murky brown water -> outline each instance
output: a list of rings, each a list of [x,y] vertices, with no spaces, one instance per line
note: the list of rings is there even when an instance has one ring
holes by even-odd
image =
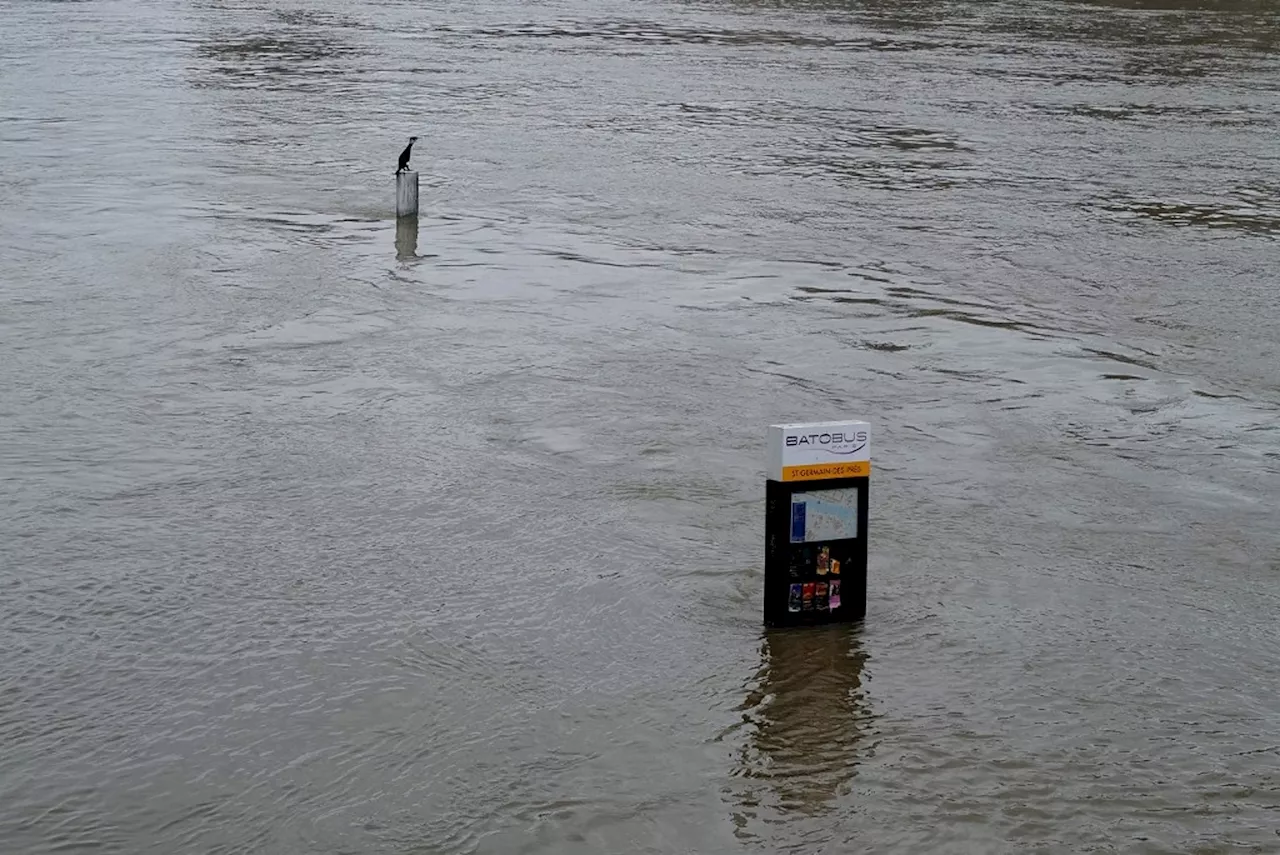
[[[0,852],[167,853],[1273,852],[1280,848],[1280,309],[1280,9],[1272,2],[547,2],[340,3],[335,0],[0,0]],[[862,629],[768,634],[760,629],[763,428],[773,420],[866,417],[876,426],[869,617]],[[423,204],[419,227],[396,232],[391,174],[404,137],[417,133]]]

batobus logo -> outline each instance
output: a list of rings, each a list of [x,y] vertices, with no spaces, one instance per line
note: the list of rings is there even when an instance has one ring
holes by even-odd
[[[805,434],[790,435],[785,438],[786,447],[808,450],[820,450],[837,455],[854,455],[864,450],[868,443],[868,432],[864,430],[839,431]]]

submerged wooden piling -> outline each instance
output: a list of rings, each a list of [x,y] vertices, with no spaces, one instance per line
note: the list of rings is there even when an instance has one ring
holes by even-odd
[[[417,216],[418,212],[419,181],[417,172],[409,171],[401,171],[396,174],[396,203],[397,217]]]

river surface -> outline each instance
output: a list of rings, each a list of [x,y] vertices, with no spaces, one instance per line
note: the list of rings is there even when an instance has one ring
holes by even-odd
[[[176,0],[0,1],[0,852],[13,853],[411,853],[1277,852],[1280,837],[1280,7],[1270,2],[971,0],[824,2]],[[868,616],[863,627],[797,632],[761,630],[764,430],[772,421],[866,417],[875,430]],[[423,204],[417,227],[394,220],[394,158],[412,133]]]

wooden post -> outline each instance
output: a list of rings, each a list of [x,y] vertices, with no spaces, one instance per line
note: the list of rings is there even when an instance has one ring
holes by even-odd
[[[404,171],[396,174],[396,201],[397,217],[418,216],[418,193],[419,185],[417,172],[409,171]]]

